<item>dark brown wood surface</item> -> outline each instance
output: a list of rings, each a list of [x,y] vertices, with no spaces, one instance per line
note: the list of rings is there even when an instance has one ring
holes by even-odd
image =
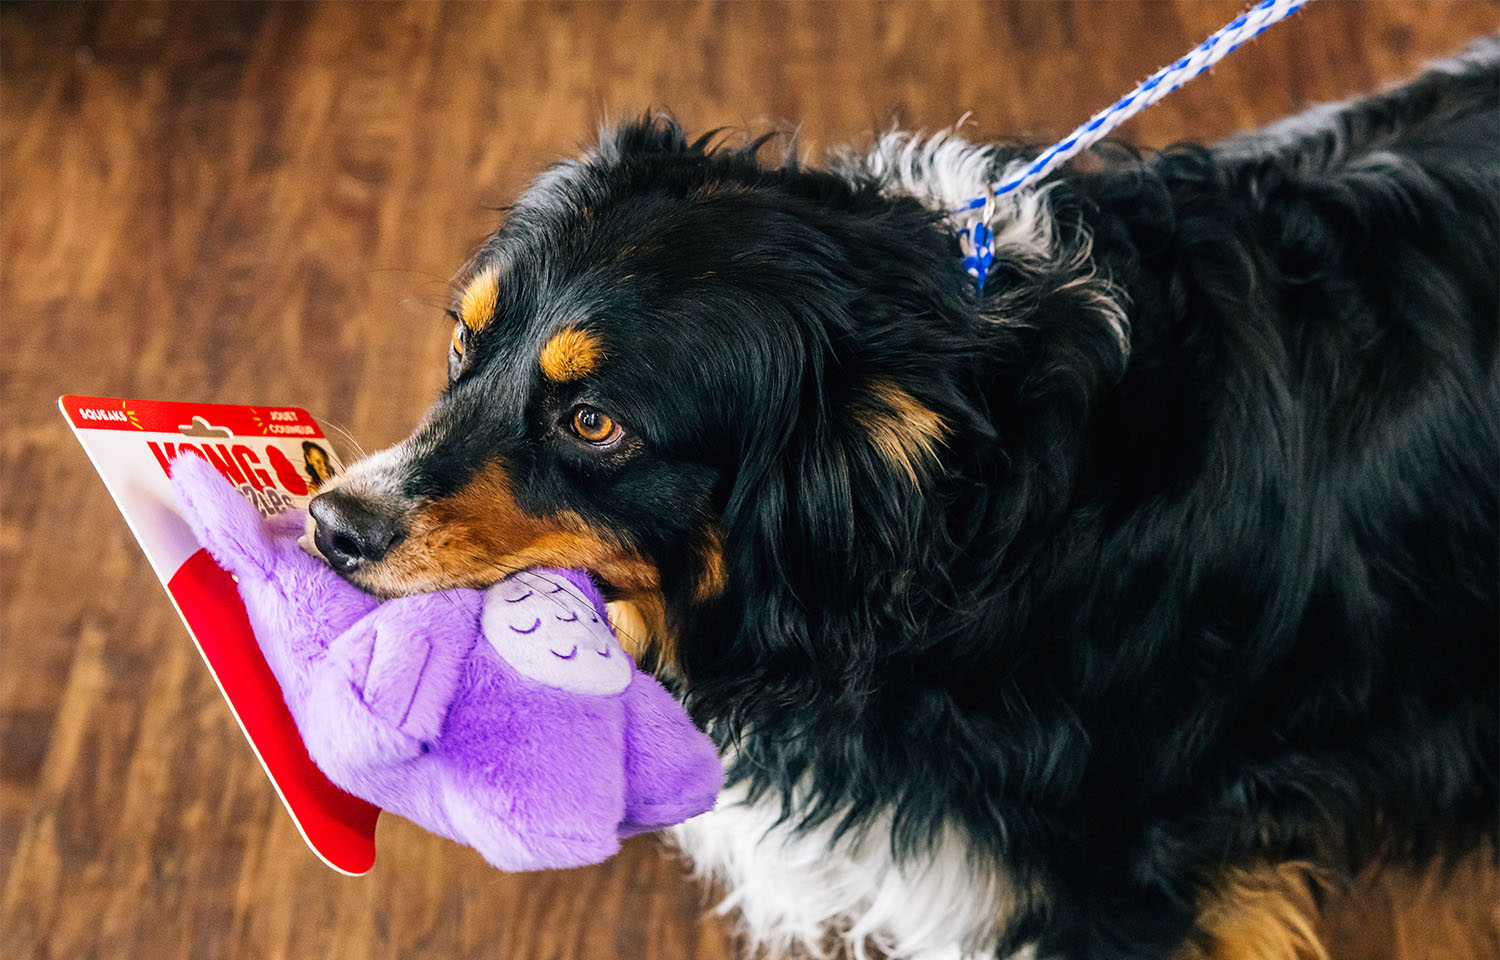
[[[934,130],[970,114],[970,134],[1059,135],[1209,33],[1242,7],[1230,2],[558,5],[7,5],[0,13],[0,487],[0,956],[8,958],[725,958],[734,952],[726,922],[703,914],[710,901],[654,839],[636,839],[610,864],[566,872],[503,876],[472,852],[387,817],[375,872],[358,880],[333,875],[303,847],[115,508],[54,407],[58,393],[301,405],[344,424],[371,449],[401,437],[442,384],[448,331],[439,318],[449,276],[535,172],[589,137],[601,119],[665,106],[693,127],[799,128],[808,154],[899,123]],[[1147,145],[1222,135],[1312,103],[1388,83],[1500,23],[1493,3],[1353,3],[1323,0],[1134,122],[1123,132]]]

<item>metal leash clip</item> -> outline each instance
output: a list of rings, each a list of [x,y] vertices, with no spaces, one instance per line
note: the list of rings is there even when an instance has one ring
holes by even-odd
[[[964,255],[963,266],[966,272],[973,280],[977,293],[982,294],[987,274],[993,262],[994,250],[993,231],[989,225],[995,214],[997,205],[993,186],[987,188],[984,203],[973,225],[961,228],[959,235],[960,248]]]

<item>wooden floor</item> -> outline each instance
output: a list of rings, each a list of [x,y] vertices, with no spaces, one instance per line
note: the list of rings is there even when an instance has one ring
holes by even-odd
[[[114,507],[53,405],[59,393],[300,405],[345,424],[369,447],[401,437],[442,384],[448,331],[439,316],[448,277],[530,176],[589,137],[602,117],[666,106],[692,126],[799,127],[809,153],[899,122],[933,130],[970,114],[970,134],[1060,134],[1232,17],[1241,2],[498,5],[6,5],[0,12],[0,499],[0,956],[7,958],[720,958],[734,954],[728,923],[704,913],[712,901],[653,838],[633,840],[616,860],[592,869],[507,877],[469,851],[386,817],[376,871],[360,880],[333,875],[303,847]],[[1349,3],[1325,0],[1259,40],[1126,130],[1145,145],[1218,136],[1306,105],[1389,82],[1500,23],[1493,3]]]

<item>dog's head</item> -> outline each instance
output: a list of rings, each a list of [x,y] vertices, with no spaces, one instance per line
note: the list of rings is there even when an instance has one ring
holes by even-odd
[[[916,602],[933,600],[931,578],[946,576],[957,531],[939,516],[959,464],[981,462],[997,441],[983,381],[995,325],[979,314],[950,237],[921,204],[830,173],[758,162],[759,144],[732,150],[688,142],[676,124],[658,120],[626,125],[587,155],[544,174],[470,261],[453,304],[449,386],[406,441],[355,465],[337,488],[315,500],[316,544],[349,581],[383,596],[487,584],[526,566],[586,567],[614,603],[628,650],[702,678],[758,682],[757,698],[792,697],[811,678],[856,687],[879,647],[897,642]]]

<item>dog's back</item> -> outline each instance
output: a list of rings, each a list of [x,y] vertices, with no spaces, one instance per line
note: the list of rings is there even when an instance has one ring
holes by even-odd
[[[1325,581],[1313,590],[1340,594],[1335,604],[1314,602],[1307,630],[1421,638],[1413,674],[1479,672],[1453,679],[1493,687],[1497,648],[1497,480],[1500,476],[1500,68],[1500,37],[1490,37],[1400,88],[1352,102],[1325,106],[1215,147],[1210,156],[1214,186],[1204,188],[1199,156],[1166,157],[1161,166],[1179,214],[1179,275],[1169,278],[1166,297],[1195,296],[1208,314],[1241,312],[1216,318],[1230,392],[1239,373],[1266,378],[1252,388],[1276,423],[1264,423],[1290,480],[1306,483],[1286,505],[1288,518],[1323,518],[1302,534],[1307,558],[1323,561]],[[1211,226],[1192,208],[1201,199],[1213,208]]]
[[[1159,819],[1151,828],[1155,849],[1134,867],[1168,875],[1207,838],[1230,838],[1267,857],[1342,863],[1371,854],[1425,858],[1436,848],[1463,849],[1494,829],[1497,757],[1500,494],[1500,41],[1490,37],[1397,90],[1318,109],[1206,150],[1185,148],[1077,182],[1100,212],[1093,224],[1099,265],[1121,280],[1131,299],[1131,352],[1125,376],[1095,425],[1091,461],[1104,508],[1101,565],[1125,574],[1101,591],[1096,627],[1163,672],[1162,702],[1135,715],[1160,723],[1161,737],[1130,735],[1162,747],[1155,764],[1123,759],[1095,771],[1100,790],[1130,766],[1144,792],[1195,800],[1192,815]],[[1159,568],[1147,562],[1151,543],[1171,531],[1180,538]],[[1155,643],[1191,637],[1167,657]],[[1123,704],[1106,695],[1099,719]]]

